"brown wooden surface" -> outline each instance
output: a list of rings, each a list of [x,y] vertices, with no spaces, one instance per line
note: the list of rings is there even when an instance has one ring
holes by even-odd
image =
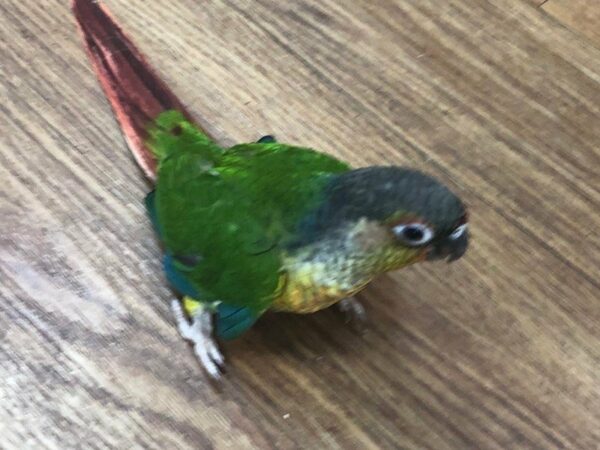
[[[341,5],[334,0],[281,3],[275,0],[198,2],[194,0],[108,2],[117,18],[197,117],[223,143],[247,141],[272,132],[284,141],[314,146],[361,165],[408,164],[440,177],[464,197],[471,207],[473,246],[459,263],[421,265],[378,280],[361,295],[371,320],[367,334],[354,334],[334,309],[308,316],[269,315],[242,339],[223,344],[230,370],[219,387],[207,382],[188,347],[177,335],[167,304],[171,296],[161,272],[160,253],[141,202],[148,189],[127,150],[111,112],[90,69],[65,0],[3,1],[0,5],[1,145],[0,186],[0,448],[236,448],[600,449],[600,250],[600,51],[526,0],[359,0]]]
[[[597,0],[549,0],[541,6],[543,10],[554,17],[568,28],[577,32],[588,38],[592,44],[600,48],[600,2]]]

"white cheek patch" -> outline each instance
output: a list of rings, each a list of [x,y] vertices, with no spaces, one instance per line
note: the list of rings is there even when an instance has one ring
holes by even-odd
[[[459,239],[466,231],[468,228],[468,224],[464,224],[459,226],[449,235],[450,239],[455,240]]]

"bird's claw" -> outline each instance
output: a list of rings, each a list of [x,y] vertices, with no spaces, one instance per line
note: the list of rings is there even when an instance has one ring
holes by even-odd
[[[366,312],[364,306],[356,299],[352,297],[341,300],[338,304],[339,309],[345,314],[346,319],[346,323],[350,323],[359,331],[364,331],[366,323]]]
[[[270,135],[264,135],[266,136],[262,136],[257,142],[258,143],[275,143],[277,142],[274,136]]]
[[[212,335],[212,313],[206,309],[200,309],[194,316],[191,323],[188,321],[178,300],[172,300],[171,307],[176,320],[179,332],[184,339],[191,341],[194,347],[194,351],[201,364],[212,378],[219,379],[222,373],[224,366],[224,358],[219,349]]]

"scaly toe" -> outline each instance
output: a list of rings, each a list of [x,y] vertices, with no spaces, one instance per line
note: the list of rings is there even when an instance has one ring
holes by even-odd
[[[184,313],[179,300],[175,299],[171,301],[171,307],[173,314],[175,318],[176,324],[181,335],[185,339],[190,340],[192,333],[192,328]]]
[[[365,332],[367,328],[366,326],[367,320],[366,312],[363,305],[359,301],[354,298],[348,298],[340,301],[338,304],[339,309],[344,313],[346,319],[346,323],[350,323],[353,329],[357,332],[361,334]]]
[[[211,311],[205,310],[200,310],[194,317],[191,323],[188,321],[178,300],[173,300],[170,304],[180,333],[183,338],[192,342],[196,356],[201,364],[212,378],[219,379],[221,375],[224,359],[212,335]]]
[[[219,366],[212,358],[210,353],[206,342],[196,342],[194,346],[195,353],[199,360],[202,365],[211,377],[215,379],[219,379],[221,375],[221,371]]]
[[[222,369],[225,361],[223,356],[218,347],[214,341],[211,341],[208,347],[208,351],[209,355],[214,362]]]
[[[351,297],[341,300],[338,305],[340,310],[345,313],[347,322],[353,321],[366,322],[366,312],[364,306],[356,299]]]

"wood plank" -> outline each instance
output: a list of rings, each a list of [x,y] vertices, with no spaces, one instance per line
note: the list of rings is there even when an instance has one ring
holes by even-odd
[[[596,0],[549,0],[542,5],[542,9],[551,15],[568,28],[575,32],[579,33],[589,39],[595,46],[600,48],[600,3]]]
[[[521,0],[455,1],[361,0],[342,6],[333,0],[284,3],[271,0],[197,2],[193,0],[108,1],[116,17],[202,124],[223,143],[245,142],[273,132],[280,140],[314,146],[360,165],[405,164],[425,170],[453,186],[470,204],[474,240],[468,255],[458,263],[418,266],[380,279],[361,295],[371,319],[365,335],[353,333],[334,309],[308,316],[268,315],[244,338],[223,344],[230,370],[220,387],[209,384],[175,329],[167,306],[171,296],[160,269],[160,252],[141,204],[148,188],[127,151],[110,110],[88,64],[65,1],[51,0],[29,3],[8,0],[0,6],[2,120],[0,124],[0,211],[3,229],[0,239],[0,432],[4,448],[424,448],[447,449],[596,448],[600,438],[600,305],[598,301],[600,163],[600,52]]]

